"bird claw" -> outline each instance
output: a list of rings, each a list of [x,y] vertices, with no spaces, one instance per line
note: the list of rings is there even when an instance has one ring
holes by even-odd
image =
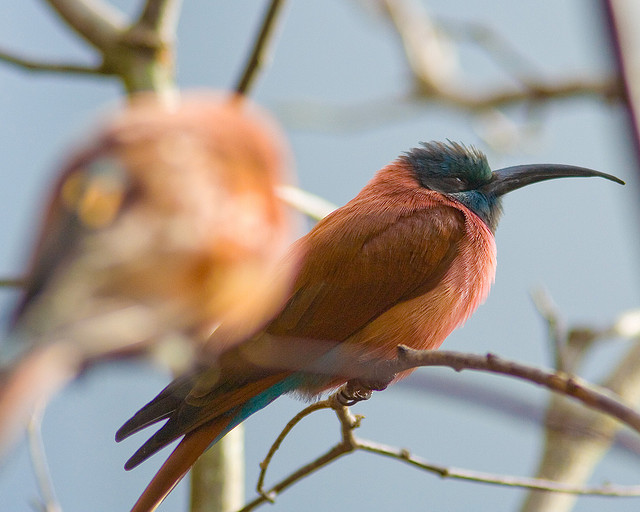
[[[362,378],[349,380],[336,394],[336,399],[339,404],[343,406],[351,406],[361,401],[367,400],[372,397],[373,391],[381,391],[387,388],[395,376],[395,375],[390,378],[388,376],[380,378],[364,379]]]

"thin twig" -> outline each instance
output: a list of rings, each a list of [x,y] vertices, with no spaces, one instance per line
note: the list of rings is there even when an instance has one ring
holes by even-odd
[[[259,496],[237,512],[247,512],[266,502],[273,502],[277,495],[300,480],[353,450],[353,442],[352,430],[358,427],[361,417],[353,417],[346,407],[341,406],[331,397],[326,400],[313,404],[302,411],[287,424],[270,449],[268,455],[261,464],[260,482],[258,488]],[[342,436],[342,441],[317,458],[301,467],[282,480],[267,491],[263,490],[264,475],[272,458],[284,439],[301,419],[318,410],[333,407],[340,421]]]
[[[28,437],[30,458],[40,493],[43,501],[42,505],[45,512],[61,512],[61,508],[56,499],[52,480],[47,461],[41,433],[41,422],[44,409],[41,405],[35,407],[28,423],[27,430]]]
[[[360,450],[396,459],[429,472],[435,473],[444,478],[451,478],[503,486],[524,488],[579,495],[640,497],[640,486],[627,486],[608,484],[600,486],[579,486],[565,484],[544,479],[519,477],[481,472],[433,464],[417,456],[411,454],[408,450],[389,446],[356,437],[353,432],[360,424],[362,416],[353,416],[347,407],[341,405],[340,390],[327,399],[306,408],[290,420],[271,447],[267,456],[260,465],[261,469],[257,490],[260,495],[242,508],[239,512],[249,512],[265,502],[274,502],[276,496],[298,481],[348,453]],[[266,491],[263,487],[265,475],[273,456],[292,429],[305,417],[318,410],[332,407],[339,420],[341,428],[341,441],[323,454],[292,473]]]
[[[577,371],[574,366],[569,367],[567,351],[567,330],[564,322],[560,315],[556,306],[548,292],[543,289],[538,289],[531,292],[531,297],[537,310],[547,324],[548,338],[551,343],[552,351],[554,358],[554,368],[559,371]]]
[[[318,410],[330,408],[331,406],[327,399],[313,404],[304,409],[290,420],[276,439],[269,450],[265,458],[259,465],[261,470],[259,476],[256,488],[259,495],[265,498],[269,501],[273,501],[273,497],[264,491],[264,482],[267,469],[273,457],[290,431],[303,419],[307,416]]]
[[[429,472],[433,472],[444,478],[450,478],[497,485],[580,495],[603,496],[640,496],[640,485],[634,485],[630,486],[607,484],[600,486],[575,486],[538,478],[517,477],[509,475],[502,475],[444,466],[436,465],[409,453],[406,449],[393,447],[363,439],[356,438],[355,449],[369,452],[399,460]]]
[[[25,70],[47,72],[91,75],[101,75],[108,74],[106,70],[101,66],[89,66],[72,64],[37,61],[19,56],[8,52],[0,50],[0,60],[6,63]]]
[[[517,81],[524,85],[536,77],[543,76],[543,70],[538,67],[534,61],[516,49],[512,42],[491,27],[482,23],[438,20],[438,26],[457,40],[467,39],[473,42],[482,50],[498,65]]]
[[[25,279],[23,278],[0,278],[0,288],[7,287],[11,287],[20,288],[25,286]]]
[[[234,89],[238,94],[247,95],[256,78],[258,73],[264,64],[270,41],[273,34],[276,19],[284,2],[283,0],[271,0],[270,4],[266,12],[259,32],[254,43],[252,51],[246,63],[242,73]]]

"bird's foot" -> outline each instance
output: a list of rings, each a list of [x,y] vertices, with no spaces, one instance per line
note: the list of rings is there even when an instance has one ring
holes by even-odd
[[[395,376],[382,375],[377,377],[367,378],[360,378],[349,380],[336,394],[336,399],[339,404],[343,406],[351,406],[361,401],[368,400],[372,395],[374,391],[383,391],[392,381]]]

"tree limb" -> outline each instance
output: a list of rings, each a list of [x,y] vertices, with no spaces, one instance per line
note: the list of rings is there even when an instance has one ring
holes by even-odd
[[[433,464],[417,456],[411,454],[408,450],[389,446],[356,437],[353,432],[360,426],[363,416],[354,416],[343,403],[343,388],[325,400],[316,403],[306,408],[289,421],[272,445],[267,455],[260,465],[261,470],[257,486],[259,496],[243,507],[239,512],[249,512],[265,502],[274,502],[277,495],[300,480],[348,453],[360,450],[396,459],[429,472],[435,473],[444,478],[451,478],[503,486],[525,488],[578,495],[617,496],[640,496],[640,485],[630,486],[607,484],[600,486],[583,486],[566,484],[546,479],[518,477],[481,472]],[[293,472],[266,491],[263,486],[267,470],[275,454],[288,434],[305,417],[319,410],[332,407],[340,422],[341,432],[341,441],[321,455]],[[454,365],[455,369],[461,369],[462,361],[451,362],[452,357],[448,356],[449,361],[446,366]],[[470,361],[466,354],[464,360]]]
[[[154,32],[159,35],[161,39],[167,40],[175,38],[175,32],[179,16],[182,0],[147,0],[139,17],[135,25],[144,27]]]
[[[284,1],[282,0],[271,0],[262,23],[261,28],[254,42],[252,51],[248,58],[241,75],[234,88],[237,93],[247,95],[264,63],[277,18]]]
[[[121,33],[126,27],[126,20],[123,14],[112,6],[99,0],[45,0],[65,21],[69,27],[96,48],[103,51],[113,45]]]
[[[89,66],[72,64],[37,61],[26,58],[4,51],[0,50],[0,61],[4,62],[19,68],[30,71],[60,73],[92,75],[101,75],[108,74],[106,70],[101,66]]]

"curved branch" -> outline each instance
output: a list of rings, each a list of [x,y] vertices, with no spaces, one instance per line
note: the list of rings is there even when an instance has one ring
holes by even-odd
[[[616,395],[605,388],[588,383],[579,377],[557,372],[545,370],[509,360],[503,359],[493,354],[480,355],[447,351],[418,351],[399,345],[397,358],[391,361],[378,363],[367,369],[359,380],[361,382],[371,381],[378,382],[385,379],[392,380],[395,374],[409,369],[426,366],[446,366],[458,371],[473,370],[506,375],[530,382],[578,400],[587,406],[607,414],[640,432],[640,413],[621,401]]]
[[[0,61],[28,71],[45,72],[78,74],[91,75],[104,75],[109,73],[101,66],[89,66],[72,64],[37,61],[22,57],[16,55],[5,51],[0,50]]]
[[[353,416],[347,406],[342,406],[344,387],[327,399],[316,403],[304,409],[289,421],[272,445],[267,455],[260,465],[261,470],[257,488],[259,496],[243,507],[239,512],[248,512],[267,502],[273,503],[277,495],[300,480],[348,453],[360,450],[399,460],[428,472],[435,473],[442,477],[510,487],[526,488],[567,494],[601,496],[622,496],[629,497],[640,496],[640,485],[627,486],[610,484],[599,486],[583,486],[571,485],[540,478],[529,478],[495,474],[433,464],[417,456],[413,455],[406,449],[394,447],[356,437],[352,432],[361,425],[362,416]],[[315,411],[332,407],[339,420],[341,429],[341,441],[321,455],[293,472],[265,492],[263,486],[266,472],[273,457],[286,437],[301,420]],[[460,369],[460,362],[454,362],[455,369]]]

